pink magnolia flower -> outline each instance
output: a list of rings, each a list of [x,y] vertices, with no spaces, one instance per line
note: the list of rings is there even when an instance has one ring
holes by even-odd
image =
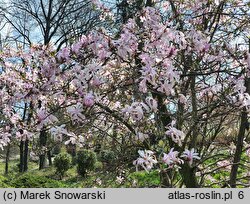
[[[32,137],[32,133],[31,133],[26,130],[20,129],[20,130],[16,132],[16,136],[17,140],[22,141],[30,140]]]
[[[107,50],[103,48],[104,49],[99,49],[98,54],[98,56],[100,60],[104,60],[108,58],[111,54],[112,53]]]
[[[39,124],[38,124],[37,128],[40,129],[45,126],[58,122],[58,119],[53,115],[48,113],[45,109],[42,108],[37,111],[37,116]]]
[[[69,107],[67,107],[67,111],[70,115],[73,121],[81,121],[85,119],[85,117],[82,113],[83,109],[82,108],[82,104],[78,103],[77,104]]]
[[[242,93],[243,94],[246,90],[245,81],[244,77],[240,77],[236,80],[238,81],[234,81],[235,85],[234,88],[235,92]]]
[[[3,150],[3,147],[8,145],[8,144],[10,141],[11,134],[6,132],[0,132],[0,149]]]
[[[52,127],[50,130],[50,132],[53,137],[55,141],[62,141],[63,138],[61,137],[64,135],[69,135],[68,131],[65,129],[65,125],[63,124],[64,125]]]
[[[125,118],[128,118],[130,116],[134,121],[138,121],[142,120],[144,116],[144,112],[143,111],[142,106],[144,107],[146,106],[143,106],[143,103],[135,102],[131,104],[131,106],[126,105],[126,107],[121,111],[125,114]]]
[[[131,114],[131,115],[133,119],[134,120],[138,121],[143,119],[144,116],[142,107],[140,106],[136,106],[136,107],[132,109]]]
[[[37,112],[38,121],[40,122],[46,119],[47,115],[47,112],[43,109],[39,109]]]
[[[72,144],[76,144],[77,140],[77,137],[74,135],[70,137],[70,139],[65,142],[65,145],[69,145],[71,143]]]
[[[95,102],[94,101],[94,97],[92,93],[89,93],[85,95],[84,98],[84,105],[88,107],[89,107],[93,106]]]
[[[183,131],[177,129],[174,127],[175,123],[175,121],[172,121],[170,126],[166,127],[169,129],[165,132],[167,136],[168,135],[172,137],[170,138],[176,143],[179,145],[181,145],[182,141],[184,140],[185,136],[184,132],[181,132]]]
[[[179,152],[177,151],[173,151],[174,149],[173,147],[168,154],[164,153],[163,152],[163,156],[162,161],[170,167],[168,168],[172,168],[175,164],[180,164],[184,162],[179,158],[178,157]]]
[[[147,65],[141,68],[143,69],[139,72],[141,72],[143,77],[150,83],[153,85],[156,85],[156,79],[157,73],[154,67],[150,66],[151,65]]]
[[[155,99],[151,97],[147,97],[146,100],[147,105],[148,105],[153,112],[157,112],[158,109],[157,108],[158,105],[156,100]]]
[[[143,53],[138,57],[140,57],[142,62],[145,64],[150,66],[154,64],[154,59],[151,57],[150,56],[148,53]]]
[[[147,172],[153,168],[153,165],[157,163],[157,160],[155,159],[154,152],[153,152],[149,150],[144,150],[146,151],[140,150],[138,152],[140,156],[140,157],[133,162],[133,163],[136,167],[137,172],[138,170],[138,166],[140,166],[144,168]]]
[[[125,59],[134,54],[136,50],[138,45],[138,41],[135,35],[131,31],[126,28],[124,30],[123,28],[123,33],[121,35],[120,40],[119,38],[116,42],[115,40],[114,43],[117,47],[117,53],[121,58]]]
[[[94,77],[91,82],[91,85],[95,87],[98,87],[103,83],[100,78],[96,77]]]
[[[58,60],[62,61],[67,60],[70,58],[70,49],[66,47],[64,48],[63,48],[58,52],[57,56]]]
[[[160,86],[157,90],[157,91],[161,92],[167,95],[167,96],[170,95],[174,95],[174,90],[173,85],[172,83],[168,83],[165,79],[163,84],[162,82]]]
[[[190,39],[192,39],[194,45],[194,49],[199,52],[204,52],[208,51],[210,47],[209,43],[208,43],[205,35],[199,31],[193,30],[189,32],[190,36],[189,34]]]
[[[73,53],[78,54],[82,46],[82,42],[80,41],[76,43],[71,46],[72,52],[75,52]]]
[[[149,138],[148,134],[145,134],[141,132],[137,132],[136,137],[135,135],[135,140],[138,140],[143,142],[145,139]]]
[[[193,147],[191,150],[191,151],[186,149],[181,156],[181,157],[185,158],[188,162],[191,167],[192,164],[194,159],[200,160],[199,159],[201,158],[197,155],[200,155],[196,152],[195,151]]]
[[[147,93],[147,83],[146,85],[147,81],[145,78],[139,83],[139,91],[141,91],[143,93]]]
[[[12,124],[17,124],[21,119],[20,114],[19,116],[16,112],[15,114],[11,115],[10,120]]]
[[[79,54],[80,51],[82,47],[84,47],[87,43],[87,37],[84,35],[83,35],[80,40],[81,41],[79,41],[75,43],[71,46],[72,52],[76,53],[74,54]]]
[[[202,46],[204,46],[202,51],[205,52],[207,52],[209,50],[210,46],[210,44],[208,43],[206,43]]]

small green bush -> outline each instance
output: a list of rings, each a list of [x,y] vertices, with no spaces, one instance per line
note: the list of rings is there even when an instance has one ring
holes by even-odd
[[[116,158],[116,156],[114,152],[110,150],[102,150],[100,153],[100,160],[103,162],[109,163],[107,164],[113,163],[113,162]]]
[[[61,153],[57,155],[54,160],[54,164],[56,168],[56,172],[60,175],[61,178],[64,176],[65,172],[69,170],[71,163],[71,158],[69,154],[65,153]]]
[[[0,175],[0,188],[9,188],[13,186],[8,185],[8,179],[5,177]]]
[[[88,150],[82,150],[77,153],[77,171],[80,176],[85,177],[87,173],[87,171],[93,170],[97,161],[95,152]]]
[[[71,165],[73,166],[77,165],[77,156],[73,156],[72,159]]]
[[[8,184],[9,185],[15,188],[62,188],[67,186],[63,183],[59,181],[53,180],[49,178],[41,176],[34,175],[30,173],[25,173],[27,174],[24,174],[15,178],[9,179]]]
[[[94,169],[98,171],[101,171],[103,168],[103,163],[99,161],[98,160],[95,164],[95,165]]]
[[[61,153],[61,145],[59,144],[55,144],[55,145],[52,149],[52,155],[57,155]]]

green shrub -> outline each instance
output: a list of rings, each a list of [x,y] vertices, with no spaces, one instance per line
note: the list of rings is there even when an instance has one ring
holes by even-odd
[[[54,160],[54,164],[56,168],[56,172],[60,175],[61,178],[64,176],[65,172],[69,170],[71,163],[71,158],[69,154],[65,153],[61,153],[57,155]]]
[[[82,150],[77,153],[77,171],[79,175],[85,177],[87,173],[87,171],[92,170],[94,169],[96,161],[97,161],[95,152],[88,150]]]
[[[103,169],[103,163],[99,161],[98,160],[95,164],[95,168],[94,166],[95,170],[100,171]]]
[[[13,186],[8,185],[8,179],[5,177],[0,175],[0,188],[9,188]]]
[[[49,178],[41,176],[34,175],[30,173],[25,173],[27,174],[24,174],[15,178],[9,179],[9,185],[15,188],[60,188],[65,187],[67,186],[63,183],[59,181],[53,180]]]
[[[59,144],[55,144],[55,145],[52,149],[52,155],[57,155],[61,153],[61,145]]]
[[[110,150],[102,150],[100,153],[100,160],[103,162],[107,162],[105,163],[111,164],[116,158],[116,156],[114,152]]]
[[[71,165],[73,166],[77,165],[77,156],[73,156],[72,159]]]

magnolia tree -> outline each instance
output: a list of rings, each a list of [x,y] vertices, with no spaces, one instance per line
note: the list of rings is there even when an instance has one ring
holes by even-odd
[[[249,79],[250,55],[249,29],[246,24],[249,20],[249,2],[224,0],[212,1],[148,1],[132,1],[126,2],[131,6],[135,5],[137,11],[133,18],[128,18],[118,33],[111,33],[103,29],[91,32],[69,47],[64,47],[57,54],[51,46],[33,46],[28,50],[13,50],[7,47],[1,54],[1,92],[1,112],[0,147],[3,148],[16,139],[20,144],[20,161],[21,171],[26,171],[29,147],[29,143],[33,144],[34,140],[38,140],[40,145],[35,150],[40,156],[40,162],[44,163],[49,137],[66,145],[76,145],[86,148],[95,148],[96,141],[104,139],[110,141],[110,136],[122,152],[123,156],[132,152],[139,153],[138,158],[129,157],[129,164],[134,164],[137,170],[144,170],[149,172],[153,169],[159,169],[162,186],[169,187],[177,186],[198,187],[204,186],[204,180],[209,179],[213,183],[213,173],[222,169],[230,172],[230,176],[225,178],[222,185],[236,187],[238,180],[243,186],[249,177],[246,173],[239,176],[238,172],[239,164],[248,169],[249,162],[240,160],[246,149],[249,156],[249,146],[247,142],[248,116],[250,101],[250,84]],[[94,1],[96,7],[103,10],[105,15],[110,15],[109,10],[99,2]],[[233,138],[233,145],[229,146],[228,138]],[[219,144],[221,137],[226,144]]]

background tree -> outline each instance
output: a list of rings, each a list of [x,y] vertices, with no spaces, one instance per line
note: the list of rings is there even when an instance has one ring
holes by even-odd
[[[42,1],[38,0],[25,1],[13,0],[8,5],[2,8],[2,11],[8,23],[12,25],[16,32],[14,35],[18,40],[21,36],[21,40],[25,39],[26,42],[29,46],[33,43],[41,43],[45,45],[52,43],[57,46],[57,50],[62,46],[79,38],[78,37],[101,24],[99,18],[100,13],[96,10],[94,10],[91,1],[65,0],[61,1],[55,0]]]
[[[238,179],[244,184],[248,176],[236,170],[249,164],[240,157],[247,147],[243,140],[247,141],[247,120],[249,108],[249,96],[247,83],[250,58],[246,23],[249,17],[245,14],[250,5],[243,1],[158,1],[133,1],[135,12],[132,18],[126,18],[120,29],[111,32],[107,29],[93,30],[69,46],[63,47],[57,52],[50,46],[33,46],[29,49],[16,52],[7,50],[1,54],[3,71],[1,77],[3,101],[1,105],[6,118],[14,127],[14,132],[19,141],[29,140],[33,136],[42,139],[51,136],[67,145],[98,151],[112,148],[117,155],[119,161],[118,165],[130,169],[138,149],[139,157],[133,163],[137,169],[141,168],[148,172],[155,167],[160,170],[162,185],[166,187],[182,186],[191,187],[205,186],[204,180],[212,177],[214,172],[229,166],[232,175],[224,178],[222,186],[236,187]],[[32,112],[29,124],[24,114],[25,110],[22,105],[22,113],[16,111],[15,106],[21,102],[26,102],[26,107],[32,105],[28,112]],[[40,140],[40,151],[46,151],[46,141]],[[17,58],[16,63],[7,63],[11,58]],[[3,147],[8,144],[4,135],[2,141]],[[98,9],[106,9],[100,4],[95,4]],[[234,130],[230,137],[222,137],[229,134],[230,129]],[[240,126],[238,121],[240,114],[242,118]],[[7,131],[3,128],[2,132],[6,135]],[[41,132],[48,133],[41,136]],[[231,141],[237,146],[231,145]]]

